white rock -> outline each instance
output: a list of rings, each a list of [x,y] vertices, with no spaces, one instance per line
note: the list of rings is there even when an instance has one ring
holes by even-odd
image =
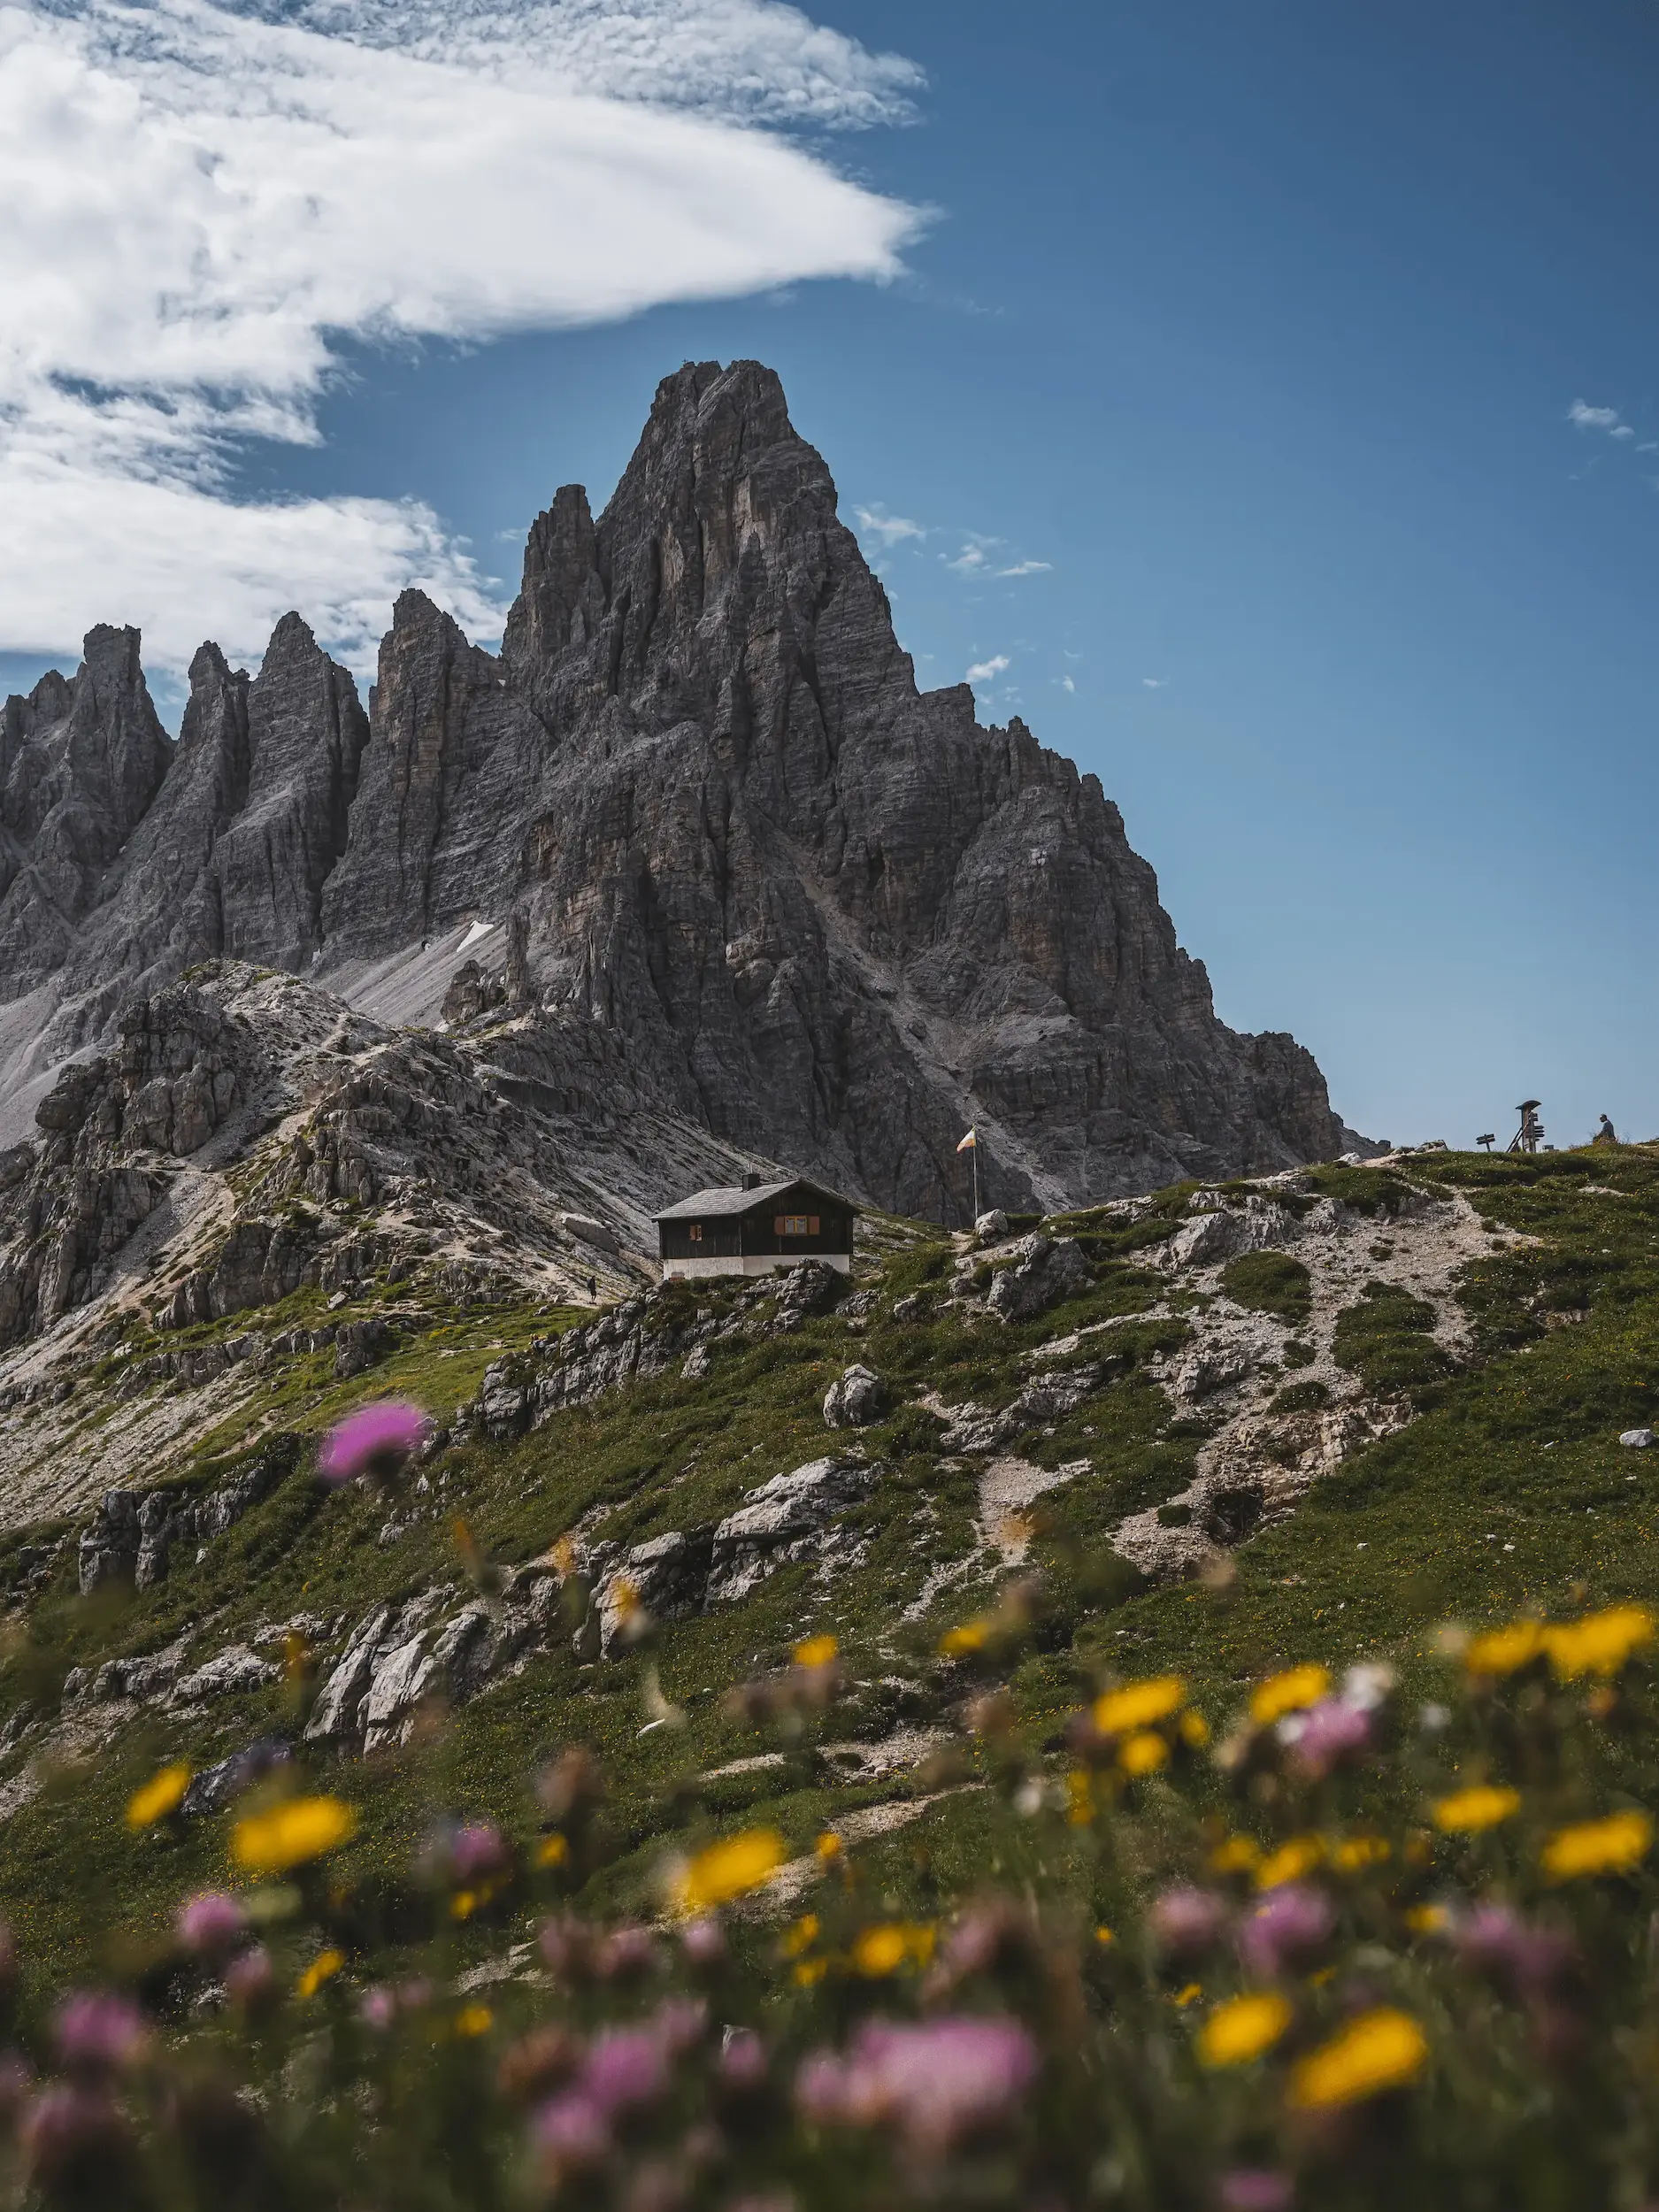
[[[1655,1441],[1655,1432],[1650,1427],[1642,1426],[1631,1429],[1621,1433],[1618,1440],[1621,1445],[1631,1448],[1644,1449],[1651,1448]]]

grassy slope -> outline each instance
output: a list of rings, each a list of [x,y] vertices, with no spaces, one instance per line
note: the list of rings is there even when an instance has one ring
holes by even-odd
[[[1102,1560],[1105,1530],[1185,1485],[1202,1432],[1176,1425],[1137,1363],[1180,1338],[1180,1321],[1129,1322],[1112,1335],[1130,1370],[1026,1452],[1048,1465],[1087,1456],[1094,1471],[1056,1494],[1035,1556],[1048,1567],[1053,1612],[1040,1648],[1018,1665],[1012,1686],[1029,1732],[1042,1740],[1102,1671],[1186,1671],[1218,1717],[1248,1677],[1287,1659],[1386,1653],[1412,1665],[1432,1624],[1619,1594],[1659,1595],[1653,1493],[1659,1461],[1620,1449],[1616,1438],[1659,1403],[1659,1156],[1629,1149],[1513,1161],[1454,1156],[1413,1164],[1417,1180],[1466,1187],[1490,1224],[1542,1241],[1494,1249],[1465,1284],[1481,1354],[1465,1372],[1414,1385],[1422,1416],[1319,1484],[1294,1519],[1244,1547],[1230,1589],[1184,1586],[1133,1594]],[[764,1478],[827,1448],[818,1406],[829,1379],[853,1356],[876,1366],[901,1398],[931,1384],[947,1400],[1005,1404],[1024,1378],[1018,1353],[1081,1321],[1141,1313],[1164,1287],[1135,1264],[1183,1204],[1178,1191],[1151,1221],[1127,1233],[1077,1216],[1100,1272],[1086,1298],[1023,1328],[948,1315],[895,1325],[892,1301],[947,1271],[949,1246],[926,1234],[882,1262],[880,1302],[861,1333],[834,1315],[760,1344],[722,1346],[704,1382],[667,1378],[559,1417],[517,1445],[456,1447],[431,1471],[443,1481],[399,1540],[382,1548],[383,1500],[320,1497],[303,1467],[197,1565],[181,1560],[162,1587],[116,1607],[81,1604],[67,1559],[0,1671],[0,1715],[27,1698],[50,1711],[65,1669],[199,1631],[198,1658],[301,1608],[355,1620],[372,1600],[463,1577],[449,1528],[458,1514],[495,1557],[528,1560],[596,1506],[612,1509],[603,1532],[633,1539],[715,1518]],[[653,1655],[687,1724],[645,1734],[636,1659],[584,1669],[562,1647],[402,1751],[346,1770],[341,1781],[365,1814],[356,1870],[389,1875],[437,1810],[490,1811],[527,1833],[526,1770],[560,1744],[588,1741],[611,1769],[614,1860],[596,1879],[602,1899],[642,1900],[664,1839],[762,1814],[804,1847],[828,1816],[908,1786],[826,1786],[808,1762],[695,1786],[688,1775],[758,1747],[719,1708],[720,1693],[819,1626],[839,1632],[862,1688],[826,1724],[830,1738],[880,1737],[898,1720],[938,1717],[964,1686],[925,1657],[940,1626],[988,1601],[992,1578],[956,1587],[909,1650],[894,1621],[928,1570],[968,1549],[972,1476],[940,1462],[937,1423],[912,1405],[864,1436],[892,1472],[853,1520],[870,1541],[864,1566],[817,1594],[809,1566],[784,1569],[748,1603],[662,1630]],[[120,1822],[126,1795],[164,1755],[203,1763],[282,1721],[282,1692],[277,1688],[219,1706],[201,1723],[148,1719],[60,1773],[0,1832],[0,1897],[33,1960],[65,1971],[88,1962],[110,1929],[161,1913],[186,1885],[224,1876],[223,1830],[209,1821],[134,1847]],[[445,1409],[471,1391],[487,1358],[549,1325],[530,1311],[442,1316],[374,1375],[339,1386],[325,1357],[288,1370],[273,1390],[280,1423],[311,1431],[357,1398],[406,1387]],[[873,1855],[895,1898],[967,1886],[1019,1847],[1017,1836],[973,1793],[948,1798]],[[1388,1179],[1325,1171],[1320,1180],[1387,1220]],[[1548,1309],[1588,1309],[1582,1325],[1546,1331]],[[28,1747],[0,1765],[0,1784],[26,1763]]]

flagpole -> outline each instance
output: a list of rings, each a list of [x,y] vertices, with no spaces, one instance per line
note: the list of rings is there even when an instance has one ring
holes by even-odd
[[[980,1211],[979,1194],[977,1133],[977,1127],[974,1132],[975,1141],[972,1150],[973,1185],[973,1224],[976,1228]]]

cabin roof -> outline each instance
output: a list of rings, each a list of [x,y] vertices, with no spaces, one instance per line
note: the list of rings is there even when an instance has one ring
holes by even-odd
[[[695,1193],[653,1217],[657,1222],[739,1216],[775,1201],[792,1191],[805,1190],[829,1202],[856,1211],[850,1201],[803,1178],[792,1178],[752,1187],[712,1187]]]

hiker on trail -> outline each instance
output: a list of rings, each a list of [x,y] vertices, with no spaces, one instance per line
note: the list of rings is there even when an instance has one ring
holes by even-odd
[[[1617,1143],[1615,1129],[1607,1115],[1603,1112],[1600,1118],[1600,1128],[1592,1143],[1612,1145]]]
[[[596,1302],[596,1277],[591,1272],[587,1279],[587,1292],[590,1302]]]

